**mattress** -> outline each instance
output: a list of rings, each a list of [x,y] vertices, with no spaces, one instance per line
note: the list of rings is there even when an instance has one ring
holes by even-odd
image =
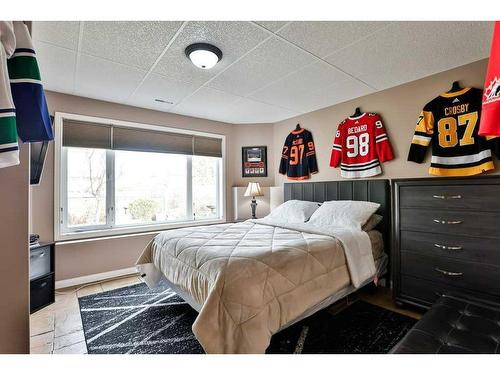
[[[299,230],[247,221],[239,223],[186,228],[164,232],[155,237],[144,251],[137,263],[141,272],[150,275],[161,272],[177,292],[193,306],[199,306],[199,314],[193,326],[193,332],[207,353],[264,353],[272,335],[323,301],[349,287],[370,281],[369,275],[374,276],[375,270],[370,242],[378,244],[381,238],[374,232],[369,234],[359,231],[355,233],[339,232],[337,236],[306,228]],[[365,252],[368,248],[371,264],[367,264]],[[359,275],[366,275],[360,280]]]
[[[367,232],[371,245],[372,252],[374,260],[377,260],[384,255],[384,246],[383,237],[382,233],[376,230],[371,230]]]

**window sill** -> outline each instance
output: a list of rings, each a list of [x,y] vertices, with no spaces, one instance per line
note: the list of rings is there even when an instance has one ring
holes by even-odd
[[[184,222],[179,222],[167,224],[150,225],[142,226],[96,230],[78,232],[60,233],[56,233],[55,240],[58,243],[73,243],[90,241],[141,235],[156,234],[165,230],[192,227],[225,223],[227,222],[223,217],[222,219],[204,220]]]

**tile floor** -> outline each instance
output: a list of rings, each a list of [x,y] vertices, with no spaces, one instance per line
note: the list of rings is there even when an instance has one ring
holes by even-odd
[[[86,347],[77,298],[88,295],[135,284],[142,281],[136,275],[120,279],[108,281],[88,286],[78,290],[78,286],[57,291],[55,303],[30,315],[30,353],[35,354],[86,354]],[[379,287],[375,293],[358,293],[361,299],[387,309],[419,319],[422,313],[412,310],[399,308],[392,303],[389,289]]]
[[[77,286],[56,291],[55,303],[34,313],[30,317],[30,352],[34,354],[82,354],[86,353],[86,346],[83,331],[78,302],[78,297],[84,296],[130,285],[142,282],[137,275],[116,280],[106,281],[101,283],[88,286],[78,290]]]

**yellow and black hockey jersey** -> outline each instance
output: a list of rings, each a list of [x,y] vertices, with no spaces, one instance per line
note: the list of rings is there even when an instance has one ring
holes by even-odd
[[[432,147],[432,156],[429,171],[430,175],[451,176],[466,176],[479,174],[495,168],[492,159],[492,148],[498,156],[499,138],[487,139],[478,135],[482,98],[482,90],[474,88],[465,88],[453,93],[444,93],[426,104],[418,119],[408,157],[409,161],[422,163],[425,157],[427,147],[430,143]]]
[[[279,171],[282,174],[286,174],[288,179],[299,180],[308,179],[311,174],[318,172],[317,160],[316,159],[315,147],[311,132],[302,128],[299,130],[292,131],[287,137],[283,147]]]

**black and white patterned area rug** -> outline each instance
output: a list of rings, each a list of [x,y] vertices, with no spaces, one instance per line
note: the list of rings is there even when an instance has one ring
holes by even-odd
[[[150,289],[143,283],[106,292],[79,298],[80,309],[87,346],[89,354],[123,354],[127,353],[150,354],[199,354],[205,352],[191,331],[191,327],[198,313],[165,285],[161,284],[156,289]],[[334,316],[325,309],[273,336],[267,353],[387,353],[404,335],[415,324],[416,320],[362,301],[358,301]]]

